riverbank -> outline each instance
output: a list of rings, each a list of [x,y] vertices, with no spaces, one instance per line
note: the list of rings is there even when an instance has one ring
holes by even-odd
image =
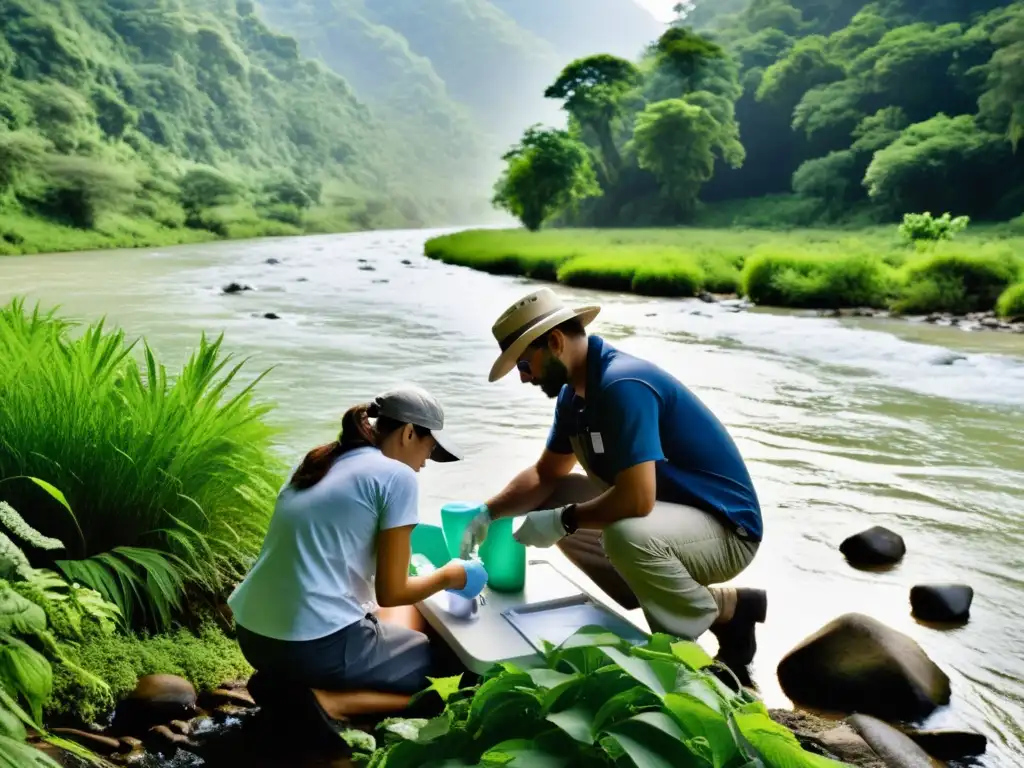
[[[513,274],[580,287],[677,298],[711,294],[739,294],[760,305],[797,309],[879,309],[898,314],[967,313],[997,311],[1008,320],[1024,314],[1024,236],[1007,227],[978,228],[952,241],[914,247],[902,243],[895,227],[854,230],[800,230],[796,231],[687,229],[613,230],[569,229],[530,233],[524,230],[469,230],[427,240],[424,254],[433,259],[496,274]]]
[[[205,223],[208,228],[189,227],[181,220],[158,221],[148,217],[123,214],[110,214],[100,217],[93,228],[79,228],[18,211],[0,212],[0,256],[173,246],[221,241],[320,234],[334,234],[401,227],[410,224],[405,218],[378,205],[356,205],[351,206],[318,206],[305,211],[290,211],[288,221],[263,216],[254,207],[242,205],[226,207],[215,212]]]

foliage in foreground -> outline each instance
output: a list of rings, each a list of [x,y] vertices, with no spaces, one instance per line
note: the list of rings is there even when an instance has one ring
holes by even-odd
[[[95,590],[118,606],[130,626],[164,628],[185,608],[186,595],[215,596],[241,574],[256,551],[272,507],[282,466],[271,451],[272,430],[261,420],[269,406],[254,405],[252,387],[234,384],[242,364],[227,368],[232,360],[221,351],[221,340],[202,339],[197,350],[173,379],[146,344],[139,363],[123,331],[108,331],[100,321],[71,336],[71,324],[52,312],[28,311],[17,298],[0,311],[0,457],[0,495],[42,533],[61,541],[62,548],[30,553],[33,565],[49,567]],[[43,479],[46,489],[26,476]]]
[[[558,647],[548,646],[541,665],[526,671],[506,662],[495,667],[479,686],[459,689],[461,677],[437,679],[424,695],[436,692],[447,702],[443,714],[430,720],[392,719],[380,723],[377,739],[349,731],[344,737],[370,768],[454,768],[471,765],[535,768],[587,766],[637,766],[663,768],[684,765],[700,768],[836,768],[842,764],[804,751],[790,730],[772,721],[763,703],[747,692],[733,693],[709,669],[714,663],[699,645],[656,634],[643,646],[633,646],[600,628],[583,628]]]
[[[704,292],[744,294],[759,304],[797,308],[835,308],[869,306],[911,313],[988,311],[995,308],[998,296],[1024,280],[1023,239],[975,228],[951,243],[948,239],[907,246],[889,228],[856,232],[805,230],[799,233],[681,229],[645,230],[586,230],[560,229],[531,233],[521,230],[472,230],[431,239],[426,243],[426,255],[446,262],[502,274],[515,274],[584,287],[625,291],[658,296],[685,297]]]

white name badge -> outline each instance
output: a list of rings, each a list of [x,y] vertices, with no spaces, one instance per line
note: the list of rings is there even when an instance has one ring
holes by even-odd
[[[603,440],[601,434],[596,432],[592,432],[591,437],[593,450],[595,454],[604,454],[604,449]]]

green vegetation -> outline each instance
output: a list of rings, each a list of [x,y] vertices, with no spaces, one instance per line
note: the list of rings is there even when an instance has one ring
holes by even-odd
[[[28,311],[16,300],[0,311],[0,399],[6,404],[0,413],[0,478],[12,478],[0,487],[0,498],[24,513],[29,510],[33,526],[64,543],[61,551],[41,553],[31,559],[94,589],[118,606],[131,626],[165,628],[193,601],[219,594],[243,572],[247,559],[258,550],[283,468],[271,451],[272,430],[261,420],[268,406],[253,404],[252,382],[241,387],[236,380],[241,366],[222,353],[221,342],[204,339],[179,373],[172,378],[145,343],[140,350],[119,330],[106,330],[102,321],[71,333],[73,326],[52,312]],[[57,501],[24,476],[41,478],[65,494]]]
[[[381,143],[382,126],[339,76],[300,56],[294,40],[271,31],[258,19],[250,2],[201,3],[195,0],[68,5],[57,0],[13,0],[0,11],[0,253],[191,242],[218,237],[245,237],[416,223],[438,211],[421,210],[414,201],[416,179],[403,172],[402,156]]]
[[[1001,294],[1007,290],[1006,306],[1016,306],[1018,291],[1009,287],[1024,281],[1023,240],[998,229],[981,229],[963,234],[955,241],[922,241],[910,247],[894,228],[850,231],[809,229],[798,232],[692,229],[614,230],[560,229],[532,233],[522,230],[471,230],[431,239],[425,249],[429,257],[494,273],[523,275],[578,286],[677,297],[694,296],[702,291],[744,294],[757,303],[783,307],[822,308],[868,307],[893,309],[904,313],[965,312],[994,309]]]
[[[525,671],[509,663],[496,666],[479,685],[460,689],[461,677],[437,679],[423,695],[438,695],[445,703],[444,713],[431,720],[391,719],[380,723],[376,738],[352,730],[344,735],[351,745],[367,756],[369,767],[427,764],[505,766],[585,765],[589,766],[640,765],[658,768],[685,764],[710,768],[734,768],[755,764],[773,768],[840,768],[841,763],[804,751],[791,731],[771,720],[762,702],[746,691],[734,693],[711,671],[714,663],[695,642],[677,642],[663,634],[637,648],[598,628],[584,628],[557,648],[548,646],[543,666]]]
[[[589,151],[602,192],[548,217],[551,225],[641,227],[702,223],[703,202],[737,201],[791,195],[789,211],[774,202],[762,218],[772,226],[893,221],[928,210],[955,212],[952,234],[965,215],[974,220],[1008,220],[1024,210],[1024,162],[1015,150],[1024,133],[1024,1],[990,0],[980,3],[922,3],[917,0],[741,0],[729,3],[694,0],[679,5],[680,21],[655,39],[635,61],[595,50],[568,64],[544,94],[563,103],[573,139]]]

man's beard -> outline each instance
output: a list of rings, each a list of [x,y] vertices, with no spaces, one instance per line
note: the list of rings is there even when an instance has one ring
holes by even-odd
[[[537,386],[550,398],[556,398],[569,380],[569,372],[565,365],[557,358],[549,354],[544,359],[542,376],[532,382]]]

